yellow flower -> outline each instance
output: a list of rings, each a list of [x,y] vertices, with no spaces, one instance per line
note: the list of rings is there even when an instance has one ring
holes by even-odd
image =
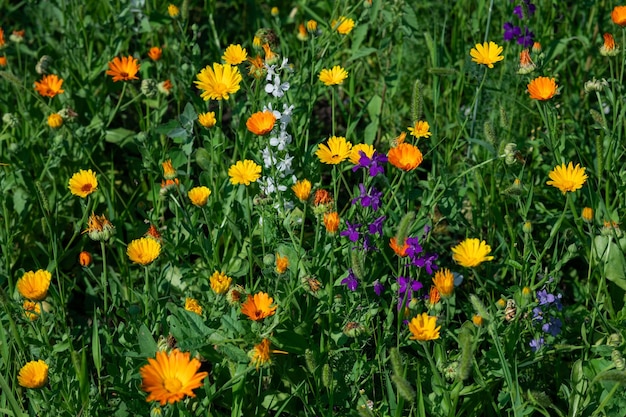
[[[296,196],[301,202],[305,202],[309,199],[311,191],[311,182],[306,179],[297,181],[291,188]]]
[[[339,137],[333,136],[328,140],[327,145],[323,144],[319,145],[315,155],[320,159],[320,161],[326,164],[338,164],[349,157],[352,146],[350,142],[346,141],[346,137]]]
[[[491,251],[491,247],[484,241],[474,238],[467,238],[456,246],[452,248],[453,256],[453,260],[463,267],[474,267],[479,265],[483,262],[493,260],[494,256],[487,256]]]
[[[449,269],[444,268],[444,269],[437,271],[433,280],[433,283],[436,287],[439,292],[443,297],[447,297],[451,296],[454,291],[454,277]]]
[[[89,237],[93,240],[98,241],[105,241],[109,239],[115,232],[115,228],[112,224],[104,215],[100,216],[94,214],[93,212],[88,219],[88,228],[81,233],[87,233]]]
[[[262,342],[254,346],[253,350],[251,350],[248,354],[251,360],[251,364],[255,366],[258,371],[260,366],[271,363],[270,353],[276,353],[287,354],[287,352],[276,350],[270,350],[270,343],[269,339],[263,339]]]
[[[227,47],[223,56],[222,55],[222,60],[228,64],[233,65],[237,65],[247,60],[247,52],[245,48],[238,44],[232,44]]]
[[[390,149],[388,153],[388,162],[400,169],[404,171],[410,171],[418,167],[422,163],[423,159],[421,151],[415,146],[409,143],[403,142]]]
[[[31,389],[40,388],[47,384],[48,380],[48,366],[42,359],[37,361],[31,361],[25,364],[20,370],[18,374],[18,382],[20,386]]]
[[[185,300],[185,310],[189,311],[201,316],[203,311],[202,306],[200,306],[197,299],[187,297]]]
[[[349,158],[352,163],[356,165],[359,163],[361,156],[360,152],[363,152],[368,158],[372,158],[375,150],[372,145],[364,144],[355,144],[351,149],[350,157]]]
[[[414,340],[423,341],[434,340],[439,338],[439,331],[442,326],[436,327],[437,318],[434,316],[430,316],[426,313],[422,313],[422,314],[412,318],[408,326],[411,333],[410,339]]]
[[[41,80],[34,83],[34,88],[41,96],[53,98],[58,94],[64,93],[64,90],[61,88],[64,80],[55,75],[51,74],[49,75],[45,75]]]
[[[304,41],[308,40],[309,35],[305,26],[303,23],[300,23],[298,27],[298,30],[297,37],[300,41]]]
[[[159,256],[161,249],[161,244],[156,240],[151,238],[143,237],[132,241],[131,241],[127,248],[127,255],[131,261],[145,266],[151,263]]]
[[[25,272],[23,276],[17,281],[16,286],[19,292],[23,297],[33,301],[40,301],[46,298],[51,279],[51,274],[48,270],[41,270]]]
[[[255,35],[253,38],[253,47],[259,49],[257,48],[261,48],[262,44],[262,41],[260,37]]]
[[[502,47],[491,41],[492,42],[485,42],[481,45],[482,44],[476,44],[474,48],[471,49],[470,54],[472,57],[472,61],[478,64],[486,65],[490,68],[494,67],[494,63],[498,62],[504,59],[504,57],[500,55],[504,49]]]
[[[214,63],[212,68],[208,65],[197,74],[197,81],[193,81],[199,89],[203,90],[201,97],[206,101],[210,99],[217,100],[228,99],[230,94],[236,93],[240,88],[240,84],[242,77],[237,67],[229,64],[224,64]]]
[[[611,14],[611,18],[614,23],[622,27],[626,27],[626,6],[615,6]]]
[[[547,181],[546,185],[551,185],[559,189],[564,194],[567,192],[574,192],[582,187],[588,177],[585,171],[586,168],[582,167],[582,169],[578,163],[574,168],[572,161],[567,166],[564,164],[555,167],[549,174],[550,181]]]
[[[309,32],[316,32],[318,27],[318,25],[316,21],[314,20],[308,20],[306,23],[306,27]]]
[[[235,185],[239,184],[250,185],[250,183],[255,182],[260,178],[261,174],[261,166],[250,160],[245,160],[243,161],[239,161],[234,165],[231,166],[228,171],[228,176],[229,174],[231,184]]]
[[[232,279],[222,272],[215,271],[210,278],[210,285],[212,290],[217,294],[222,294],[226,293],[229,289],[232,283]]]
[[[201,125],[206,128],[210,128],[214,126],[215,126],[216,122],[215,112],[206,112],[198,115],[198,120]]]
[[[139,70],[140,66],[135,58],[129,55],[130,56],[120,58],[116,57],[108,63],[109,70],[106,71],[106,74],[111,76],[114,82],[120,81],[124,81],[135,80],[139,78],[135,76]]]
[[[344,16],[340,16],[338,20],[333,20],[331,23],[331,27],[339,33],[345,35],[351,32],[355,25],[355,23],[353,19]]]
[[[205,186],[200,186],[192,188],[188,193],[188,196],[190,200],[194,205],[198,207],[202,207],[207,204],[208,198],[211,194],[211,190]]]
[[[472,321],[477,327],[481,327],[483,324],[483,322],[484,320],[482,316],[476,314],[472,316]]]
[[[54,129],[61,127],[63,124],[63,118],[58,113],[54,113],[49,116],[47,120],[48,126]]]
[[[87,170],[81,170],[70,178],[69,182],[69,186],[70,192],[74,195],[84,198],[90,194],[96,191],[98,186],[98,182],[95,173],[91,169]]]
[[[431,136],[431,132],[429,130],[429,126],[428,122],[424,121],[416,121],[413,127],[409,127],[408,130],[412,136],[416,138],[420,138],[425,137],[427,138]]]
[[[279,8],[274,6],[275,7],[272,7],[270,11],[272,16],[276,17],[277,16],[279,15]]]
[[[340,66],[335,66],[331,69],[322,69],[319,75],[319,80],[327,86],[342,84],[344,80],[348,77],[348,73],[345,69]]]
[[[276,120],[276,118],[272,112],[268,110],[260,112],[257,112],[251,115],[246,122],[246,126],[251,133],[261,136],[271,132],[274,127]]]
[[[154,46],[156,47],[151,47],[148,53],[148,56],[151,60],[156,61],[160,60],[162,56],[162,49],[159,47]]]
[[[435,286],[431,286],[429,293],[428,300],[428,302],[432,308],[434,306],[440,301],[441,294],[437,287]]]
[[[280,254],[276,254],[275,260],[275,264],[276,272],[279,274],[283,274],[288,269],[289,265],[289,261],[287,257],[285,256],[281,256]]]
[[[162,161],[162,166],[164,173],[164,178],[170,180],[176,178],[177,175],[176,170],[173,166],[171,159],[169,159],[163,162]]]
[[[591,223],[593,220],[594,216],[594,212],[592,208],[588,207],[584,207],[582,211],[581,216],[584,221],[588,223]]]
[[[177,17],[179,15],[180,11],[178,7],[172,4],[169,4],[168,7],[168,14],[173,18]]]
[[[23,303],[23,308],[25,316],[31,321],[35,320],[40,316],[41,312],[41,307],[39,302],[35,302],[26,300]]]
[[[330,235],[335,234],[338,230],[340,222],[340,219],[338,213],[333,211],[334,212],[325,213],[323,217],[324,227],[325,225],[326,230]]]
[[[149,364],[143,366],[140,370],[140,374],[142,378],[142,389],[149,394],[145,401],[159,401],[161,406],[167,403],[172,404],[181,400],[186,396],[195,397],[193,390],[202,386],[202,380],[209,374],[206,372],[198,372],[201,364],[196,358],[190,359],[190,352],[183,353],[177,349],[173,349],[169,354],[163,350],[156,353],[156,359],[148,358]]]
[[[531,99],[539,100],[543,101],[548,100],[553,97],[556,93],[558,85],[556,83],[554,78],[542,77],[541,76],[532,80],[527,86],[528,91]]]
[[[267,293],[259,292],[253,296],[249,295],[246,301],[241,306],[242,313],[249,317],[251,320],[258,321],[270,316],[274,315],[277,308],[277,306],[271,306],[274,300]]]

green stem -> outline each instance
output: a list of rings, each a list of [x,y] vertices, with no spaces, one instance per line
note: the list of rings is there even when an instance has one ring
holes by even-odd
[[[106,250],[104,241],[100,241],[102,257],[102,267],[101,282],[103,294],[104,311],[105,317],[108,313],[108,284],[107,269]]]
[[[125,82],[124,81],[122,91],[120,95],[116,106],[114,110],[111,114],[107,123],[106,128],[110,125],[118,111],[120,107],[123,98],[127,87],[127,83]]]

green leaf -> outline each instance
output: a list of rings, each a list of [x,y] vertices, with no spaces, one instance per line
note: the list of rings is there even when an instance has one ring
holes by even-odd
[[[115,129],[106,131],[105,139],[107,142],[117,144],[123,146],[127,142],[134,138],[136,133],[127,129],[123,128],[119,128]]]
[[[211,164],[210,153],[204,148],[200,148],[196,150],[195,155],[196,162],[201,169],[205,171],[209,171],[211,166]]]
[[[138,332],[138,341],[140,349],[140,352],[143,357],[151,357],[155,356],[157,349],[157,345],[154,340],[152,335],[146,326],[142,324]]]
[[[377,49],[376,48],[368,47],[364,47],[359,50],[354,52],[350,58],[348,59],[348,63],[349,62],[362,58],[371,54],[377,51]]]

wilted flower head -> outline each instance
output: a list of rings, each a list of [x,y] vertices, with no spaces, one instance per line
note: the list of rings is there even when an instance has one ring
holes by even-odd
[[[87,233],[90,238],[95,241],[107,241],[115,232],[115,228],[111,222],[103,215],[99,216],[92,213],[88,220],[88,228],[81,233]]]

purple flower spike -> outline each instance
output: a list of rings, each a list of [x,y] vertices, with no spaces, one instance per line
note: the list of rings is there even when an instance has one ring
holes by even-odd
[[[340,232],[340,236],[347,236],[351,242],[357,242],[359,238],[359,233],[358,229],[362,226],[359,224],[352,224],[346,220],[347,230]]]
[[[539,337],[531,340],[529,344],[533,352],[536,352],[544,345],[545,341],[543,337]]]
[[[384,290],[384,286],[379,282],[381,281],[377,280],[374,283],[374,291],[378,297],[379,296],[380,296]]]
[[[529,48],[533,46],[534,42],[534,33],[531,31],[526,27],[524,29],[524,33],[517,38],[517,43],[523,47],[525,48]]]
[[[438,254],[434,253],[430,254],[426,254],[421,257],[413,259],[412,264],[416,266],[421,268],[425,268],[428,274],[432,274],[433,270],[437,270],[438,266],[433,262],[438,258]]]
[[[506,41],[510,41],[518,38],[521,34],[521,28],[517,26],[514,26],[511,22],[507,22],[503,24],[504,34],[504,40]]]
[[[355,291],[357,288],[359,283],[357,279],[352,270],[353,269],[349,269],[349,271],[348,276],[341,281],[341,284],[348,286],[346,287],[351,291]]]
[[[378,234],[381,238],[383,234],[383,223],[386,218],[384,215],[379,217],[373,222],[368,226],[369,232],[371,235]]]

